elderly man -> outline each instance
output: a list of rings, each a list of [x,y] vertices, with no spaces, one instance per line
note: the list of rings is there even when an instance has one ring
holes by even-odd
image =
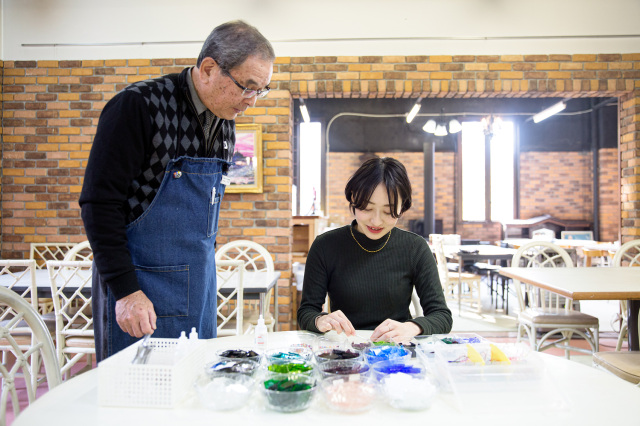
[[[214,249],[221,200],[229,180],[226,173],[233,155],[235,140],[235,117],[268,93],[275,55],[271,44],[257,29],[239,20],[217,26],[204,43],[196,65],[181,72],[132,84],[109,101],[101,115],[86,171],[80,202],[85,229],[94,253],[93,307],[97,358],[102,359],[130,345],[145,334],[152,334],[156,337],[177,338],[181,332],[195,327],[203,338],[216,337],[216,297]]]

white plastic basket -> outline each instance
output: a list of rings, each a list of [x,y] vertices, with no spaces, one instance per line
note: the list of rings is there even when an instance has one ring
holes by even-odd
[[[203,371],[205,360],[205,340],[199,340],[189,352],[176,362],[175,357],[177,339],[156,339],[150,338],[149,342],[153,349],[146,364],[132,364],[140,342],[125,349],[102,361],[98,367],[99,382],[98,391],[98,397],[99,405],[106,406],[172,408],[179,404],[192,392],[194,383],[199,373]]]

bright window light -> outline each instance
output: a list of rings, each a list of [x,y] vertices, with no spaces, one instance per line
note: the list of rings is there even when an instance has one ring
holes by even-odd
[[[300,176],[299,184],[300,186],[300,204],[299,215],[320,215],[319,209],[321,205],[321,161],[318,160],[322,158],[321,145],[321,123],[317,122],[300,123],[300,142],[299,146],[300,158],[299,170]]]
[[[463,221],[484,221],[485,217],[485,148],[483,128],[480,122],[462,122],[462,144],[461,148],[462,168],[462,217]]]
[[[494,132],[493,138],[491,141],[491,192],[492,196],[491,213],[491,220],[503,222],[514,219],[514,127],[512,122],[503,121],[501,128]]]
[[[462,169],[462,221],[483,221],[488,220],[496,222],[514,219],[514,151],[515,143],[513,122],[503,121],[500,126],[494,127],[493,136],[490,142],[490,175],[486,177],[485,137],[483,127],[480,122],[462,122],[462,143],[461,147]],[[485,218],[487,197],[485,193],[485,186],[488,177],[491,190],[491,218]]]

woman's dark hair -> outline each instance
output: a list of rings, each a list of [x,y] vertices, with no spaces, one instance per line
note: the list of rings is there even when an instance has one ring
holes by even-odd
[[[204,58],[210,57],[216,61],[221,68],[228,71],[240,65],[250,56],[257,56],[264,60],[271,61],[275,61],[275,54],[271,43],[254,27],[240,20],[225,23],[218,26],[210,33],[203,45],[199,56],[196,65],[199,66]]]
[[[350,205],[350,209],[355,215],[355,209],[362,210],[366,208],[374,191],[381,182],[386,188],[389,199],[392,218],[398,218],[411,207],[412,203],[411,195],[412,191],[411,186],[406,169],[402,163],[395,159],[387,157],[377,157],[365,161],[355,173],[350,178],[345,187],[345,196]],[[398,215],[398,205],[401,199],[402,204]]]

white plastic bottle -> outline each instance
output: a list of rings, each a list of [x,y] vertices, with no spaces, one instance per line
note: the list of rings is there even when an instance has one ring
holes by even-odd
[[[191,332],[190,331],[188,342],[189,352],[191,352],[197,349],[199,340],[198,342],[199,337],[195,327],[192,327]]]
[[[174,356],[174,363],[176,363],[186,355],[188,354],[189,347],[189,341],[186,335],[185,331],[182,331],[176,345]]]
[[[254,332],[254,341],[257,349],[261,351],[265,350],[267,346],[268,332],[265,322],[262,315],[260,315],[256,326]]]

